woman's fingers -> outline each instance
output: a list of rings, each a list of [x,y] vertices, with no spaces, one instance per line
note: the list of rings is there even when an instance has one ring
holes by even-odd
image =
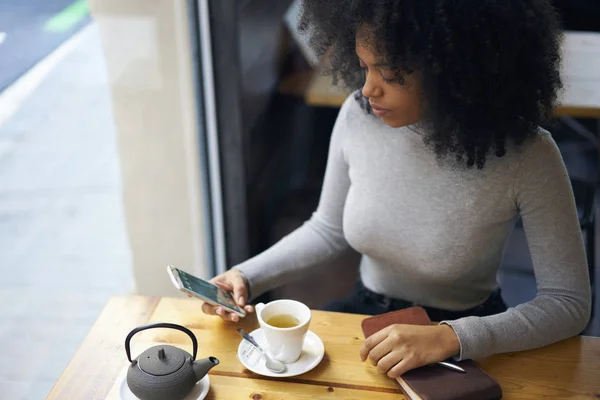
[[[231,313],[226,310],[222,307],[216,307],[211,305],[207,303],[202,304],[202,309],[205,314],[216,315],[220,317],[226,321],[238,322],[240,319],[237,314]]]
[[[397,367],[397,365],[403,361],[404,355],[401,351],[397,350],[393,350],[381,358],[376,365],[378,372],[384,374],[388,374],[392,369]]]
[[[212,306],[212,305],[207,303],[203,303],[202,306],[202,311],[206,314],[211,315],[215,315],[216,313],[216,307]]]
[[[242,275],[238,273],[239,274],[233,274],[230,281],[233,289],[233,295],[236,302],[239,306],[244,307],[246,304],[248,292],[247,294],[247,288],[246,283]]]
[[[409,358],[404,358],[387,371],[387,376],[393,379],[395,379],[401,376],[408,371],[416,367],[413,361]]]
[[[231,270],[223,274],[212,279],[210,282],[232,295],[236,304],[244,309],[245,313],[250,313],[254,312],[254,307],[246,304],[248,297],[248,290],[247,283],[241,273],[236,270]],[[205,303],[202,307],[203,312],[207,314],[220,316],[223,319],[227,321],[237,322],[240,320],[240,316],[234,312],[230,312],[220,306],[215,306]]]
[[[230,292],[234,291],[233,290],[233,286],[230,281],[225,281],[220,278],[216,279],[212,282],[212,283],[225,291]]]
[[[388,337],[388,333],[390,330],[391,326],[389,326],[375,333],[366,339],[363,344],[360,350],[360,357],[361,361],[365,361],[369,357],[371,350],[382,342]]]
[[[372,348],[371,349],[368,354],[368,358],[374,366],[378,366],[381,360],[386,357],[394,351],[394,343],[387,338]]]

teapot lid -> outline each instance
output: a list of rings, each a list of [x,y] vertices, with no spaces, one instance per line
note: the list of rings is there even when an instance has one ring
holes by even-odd
[[[159,346],[155,346],[143,352],[138,358],[138,364],[140,369],[145,373],[156,376],[162,376],[172,374],[182,367],[187,357],[190,357],[188,353],[176,347],[168,345],[163,345]]]

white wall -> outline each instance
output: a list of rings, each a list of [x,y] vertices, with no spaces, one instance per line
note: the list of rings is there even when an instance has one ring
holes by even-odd
[[[172,286],[166,273],[166,265],[170,264],[207,278],[206,261],[205,223],[202,212],[205,200],[201,191],[194,89],[192,78],[192,64],[186,5],[185,0],[90,0],[91,15],[98,22],[109,76],[118,140],[118,146],[122,170],[127,227],[132,250],[137,293],[147,295],[173,296],[180,295]]]

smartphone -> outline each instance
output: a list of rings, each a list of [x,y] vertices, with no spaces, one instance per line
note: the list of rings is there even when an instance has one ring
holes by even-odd
[[[187,273],[173,266],[169,265],[167,269],[169,275],[176,288],[185,293],[200,299],[214,306],[220,306],[228,311],[236,314],[241,317],[245,317],[246,313],[241,307],[239,307],[230,293],[207,281]]]

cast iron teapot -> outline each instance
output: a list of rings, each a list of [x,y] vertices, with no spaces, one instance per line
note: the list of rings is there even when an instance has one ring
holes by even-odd
[[[188,329],[180,325],[168,323],[156,323],[135,328],[127,336],[125,342],[125,348],[130,365],[127,372],[127,384],[133,394],[142,400],[180,400],[190,393],[196,383],[200,380],[215,366],[219,364],[219,359],[211,357],[196,361],[198,344],[194,334]],[[193,345],[193,355],[179,348],[169,345],[159,345],[149,348],[132,361],[131,357],[130,340],[136,333],[152,328],[171,328],[184,332],[191,338]]]

